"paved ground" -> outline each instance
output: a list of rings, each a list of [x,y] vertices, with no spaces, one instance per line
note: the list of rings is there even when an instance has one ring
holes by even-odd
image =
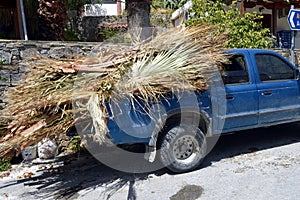
[[[83,155],[78,159],[70,159],[65,161],[40,165],[36,164],[30,167],[15,166],[10,176],[0,180],[0,199],[86,199],[90,200],[97,199],[128,199],[132,200],[157,199],[185,200],[200,199],[221,199],[225,200],[240,199],[279,199],[298,200],[300,196],[300,123],[248,131],[233,135],[222,137],[214,149],[207,157],[200,168],[192,172],[177,175],[170,173],[164,169],[152,173],[138,174],[123,173],[106,167],[87,154]],[[30,171],[34,173],[31,178],[24,178],[25,171],[30,176]]]

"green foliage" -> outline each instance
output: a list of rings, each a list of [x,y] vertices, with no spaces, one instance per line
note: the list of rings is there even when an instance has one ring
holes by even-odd
[[[10,161],[4,158],[0,158],[0,171],[6,171],[10,169],[11,168],[11,164]]]
[[[71,145],[70,149],[76,152],[79,152],[81,149],[81,145],[80,147],[81,141],[81,137],[79,136],[73,136],[71,139]]]
[[[177,9],[183,6],[187,1],[188,0],[164,0],[164,7],[166,8],[173,9]]]
[[[163,14],[168,16],[169,15],[171,16],[174,11],[174,9],[166,8],[165,4],[165,0],[152,0],[151,7],[151,14],[153,15],[158,14]],[[150,17],[154,18],[152,16]],[[151,18],[150,20],[152,20]]]
[[[170,19],[171,18],[171,14],[151,14],[150,18],[150,22],[152,27],[158,27],[167,28],[171,26]]]
[[[6,61],[7,60],[0,60],[0,65],[3,65]]]
[[[99,31],[99,34],[101,38],[101,40],[106,40],[114,36],[123,32],[121,29],[116,29],[112,27],[106,27],[108,28],[104,28]]]
[[[68,10],[77,10],[81,8],[86,2],[86,0],[65,0],[65,5]]]
[[[112,28],[106,28],[104,29],[100,31],[99,30],[99,35],[105,39],[109,38],[117,34],[122,32],[121,30],[117,30]]]
[[[155,9],[164,8],[164,0],[152,0],[152,2],[151,6]]]
[[[255,12],[251,13],[246,13],[241,18],[240,13],[235,4],[233,4],[226,9],[226,5],[219,0],[215,1],[197,0],[193,0],[193,7],[190,13],[193,13],[193,17],[191,20],[187,21],[186,25],[191,26],[204,22],[209,23],[217,27],[217,31],[222,32],[228,32],[226,47],[231,48],[270,48],[274,44],[274,40],[270,37],[270,33],[269,29],[262,27],[262,23],[260,21],[263,16]]]
[[[65,30],[64,33],[64,39],[68,41],[79,41],[80,40],[78,36],[76,35],[75,31],[69,30]]]
[[[5,34],[2,32],[0,32],[0,39],[4,39],[5,38]]]

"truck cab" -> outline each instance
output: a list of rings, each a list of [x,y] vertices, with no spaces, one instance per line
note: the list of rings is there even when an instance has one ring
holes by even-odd
[[[279,54],[273,51],[253,49],[236,49],[229,52],[232,56],[230,59],[231,63],[228,66],[224,65],[225,71],[221,73],[224,81],[224,85],[226,93],[226,116],[224,116],[225,123],[222,132],[229,132],[252,128],[275,125],[289,122],[298,121],[300,117],[300,104],[299,69]]]

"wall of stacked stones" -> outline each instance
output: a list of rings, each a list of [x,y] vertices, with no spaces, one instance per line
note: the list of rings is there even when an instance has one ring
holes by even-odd
[[[100,50],[106,46],[100,43],[92,42],[60,42],[27,41],[0,41],[0,62],[3,64],[0,64],[0,108],[3,107],[3,98],[6,92],[9,88],[14,86],[18,84],[22,76],[26,73],[30,73],[29,68],[31,67],[26,64],[26,61],[32,58],[37,56],[41,56],[49,58],[59,59],[64,58],[69,59],[78,58],[84,56],[89,56],[96,55]]]

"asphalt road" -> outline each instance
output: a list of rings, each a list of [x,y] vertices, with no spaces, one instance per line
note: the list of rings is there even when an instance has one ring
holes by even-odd
[[[300,196],[300,123],[246,131],[241,133],[221,137],[215,147],[206,158],[204,162],[198,169],[188,173],[180,174],[173,174],[164,169],[149,173],[135,174],[122,172],[106,167],[88,154],[81,155],[78,159],[68,159],[63,162],[44,164],[36,164],[29,167],[18,165],[14,166],[11,175],[0,180],[0,199],[86,199],[90,200],[99,199],[128,199],[133,200],[162,199],[180,200],[207,199],[220,199],[224,200],[241,199],[279,199],[298,200]],[[24,178],[24,173],[33,173],[31,178]]]

